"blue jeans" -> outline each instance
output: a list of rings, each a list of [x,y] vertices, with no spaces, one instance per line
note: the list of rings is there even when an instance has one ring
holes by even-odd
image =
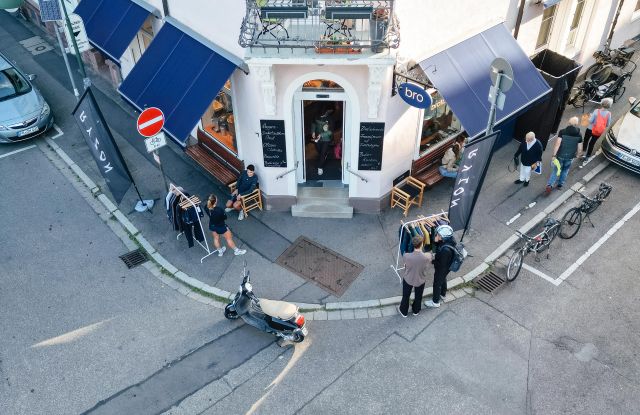
[[[557,175],[557,170],[556,166],[552,162],[552,169],[550,177],[548,181],[547,185],[553,187],[554,184],[557,178],[558,180],[558,185],[562,186],[565,182],[572,163],[573,159],[568,159],[558,158],[560,165],[561,169],[559,179]]]
[[[443,166],[439,166],[439,170],[440,174],[444,177],[452,178],[456,178],[457,176],[457,171],[449,171]]]

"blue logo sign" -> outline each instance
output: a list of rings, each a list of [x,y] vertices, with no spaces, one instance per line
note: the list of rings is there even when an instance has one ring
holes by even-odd
[[[406,103],[414,107],[420,108],[427,109],[431,106],[432,101],[430,95],[421,87],[417,85],[409,83],[404,83],[398,86],[398,90],[401,97]]]

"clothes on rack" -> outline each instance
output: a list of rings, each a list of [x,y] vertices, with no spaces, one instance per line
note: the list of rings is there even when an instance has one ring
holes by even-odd
[[[182,210],[179,215],[179,219],[181,223],[181,228],[184,233],[188,243],[188,247],[190,248],[194,246],[194,238],[200,242],[204,242],[204,236],[200,220],[199,218],[203,216],[203,213],[198,204],[196,207],[190,206],[186,209]]]
[[[165,199],[165,204],[168,220],[172,224],[173,230],[180,232],[182,230],[180,217],[181,211],[179,204],[181,201],[182,197],[171,191],[167,195]],[[187,197],[190,196],[187,192],[183,192]]]
[[[429,217],[422,220],[419,219],[406,224],[401,225],[399,230],[400,248],[400,255],[413,252],[414,249],[411,240],[413,236],[420,236],[424,238],[423,252],[432,252],[434,249],[432,242],[435,237],[435,230],[438,226],[449,223],[447,219],[441,216]]]

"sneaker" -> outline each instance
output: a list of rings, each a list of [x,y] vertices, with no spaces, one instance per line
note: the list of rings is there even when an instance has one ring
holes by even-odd
[[[446,293],[445,295],[441,295],[440,298],[440,303],[446,302],[445,301],[446,297]]]
[[[558,190],[561,190],[563,188],[563,184],[558,184],[557,187]]]
[[[319,168],[318,169],[318,175],[323,175],[323,169]]]
[[[221,257],[222,257],[224,253],[226,250],[226,246],[224,246],[218,250],[218,256]]]
[[[419,314],[419,312],[416,313],[416,312],[411,313],[415,316],[418,316]]]
[[[398,312],[403,318],[407,318],[409,316],[404,314],[400,311],[399,305],[397,305],[396,308]]]
[[[239,213],[238,218],[239,221],[243,220],[245,218],[244,211],[241,210]]]
[[[246,254],[247,251],[243,249],[238,249],[237,247],[234,251],[234,255],[237,256]]]
[[[225,212],[228,213],[234,210],[232,207],[227,207],[226,209],[225,207]]]
[[[547,196],[551,193],[552,189],[552,186],[548,185],[547,185],[545,189],[545,195]]]
[[[525,181],[523,184],[524,187],[527,187],[529,185],[529,181]]]
[[[440,302],[438,303],[433,302],[433,300],[427,300],[429,301],[425,301],[424,305],[431,308],[439,308],[440,306]]]
[[[515,181],[514,180],[514,184],[520,184],[525,183],[521,180],[519,179]]]

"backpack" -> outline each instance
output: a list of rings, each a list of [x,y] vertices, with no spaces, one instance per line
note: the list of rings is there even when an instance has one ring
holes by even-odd
[[[607,117],[602,116],[600,111],[598,108],[596,117],[592,131],[592,135],[598,137],[600,137],[604,132],[607,126],[607,124],[610,114],[607,114]]]
[[[441,249],[447,247],[451,249],[454,255],[451,263],[449,267],[449,271],[455,272],[459,271],[461,266],[468,255],[468,253],[464,246],[464,244],[459,242],[454,242],[454,245],[448,244],[443,245]]]

